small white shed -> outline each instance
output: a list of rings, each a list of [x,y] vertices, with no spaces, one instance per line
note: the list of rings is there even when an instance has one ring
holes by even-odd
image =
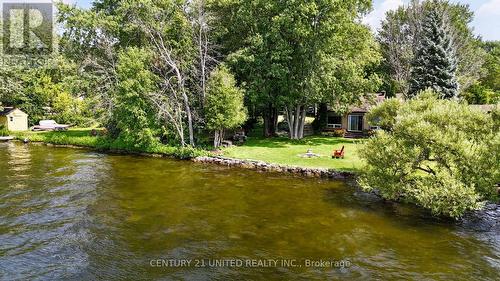
[[[28,114],[27,114],[19,109],[11,107],[3,107],[3,110],[0,111],[0,125],[2,125],[10,131],[14,132],[17,131],[28,131]]]

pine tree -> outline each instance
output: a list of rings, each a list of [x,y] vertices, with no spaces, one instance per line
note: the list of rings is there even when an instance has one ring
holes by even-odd
[[[457,65],[456,53],[453,47],[452,36],[450,31],[450,27],[445,18],[446,12],[440,9],[436,7],[425,12],[424,20],[422,24],[421,34],[419,43],[416,48],[416,56],[412,63],[409,94],[410,98],[414,96],[419,92],[430,88],[439,93],[441,98],[447,99],[456,98],[458,94],[459,85],[456,77]]]

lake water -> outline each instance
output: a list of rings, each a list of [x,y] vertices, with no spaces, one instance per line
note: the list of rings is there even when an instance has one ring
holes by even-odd
[[[404,205],[388,203],[340,182],[306,179],[171,160],[102,154],[90,151],[0,142],[0,280],[344,280],[422,280],[498,280],[500,272],[500,234],[494,231],[479,231],[456,223],[430,219],[427,214]],[[331,265],[320,264],[306,265],[307,260],[345,262]],[[165,266],[178,261],[179,267]]]

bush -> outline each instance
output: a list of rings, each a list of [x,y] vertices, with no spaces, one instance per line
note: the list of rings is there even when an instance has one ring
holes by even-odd
[[[223,65],[221,65],[211,73],[207,83],[207,94],[205,106],[205,116],[207,128],[215,132],[214,137],[214,147],[219,147],[224,139],[224,131],[228,129],[233,129],[238,127],[246,121],[247,117],[247,111],[244,105],[244,91],[238,87],[237,87],[235,78],[228,68]]]
[[[479,84],[474,84],[465,92],[461,96],[470,104],[493,104],[499,102],[499,99],[500,93]]]
[[[344,137],[346,133],[346,130],[344,129],[336,129],[332,131],[322,132],[323,137],[324,136],[331,137]]]
[[[283,122],[279,122],[277,127],[279,132],[280,131],[289,132],[290,128],[289,130],[288,122],[286,121],[281,121]]]
[[[395,119],[397,115],[398,111],[402,106],[402,101],[396,98],[392,98],[387,100],[383,103],[372,109],[366,116],[368,121],[370,125],[374,126],[378,126],[385,130],[390,131],[394,125],[396,121]]]
[[[358,182],[367,191],[377,190],[386,199],[411,202],[430,210],[436,215],[443,215],[456,218],[461,216],[467,211],[480,209],[485,201],[498,199],[495,184],[500,182],[500,133],[495,124],[496,115],[484,113],[454,101],[437,99],[432,93],[425,93],[416,99],[401,105],[394,117],[391,113],[380,121],[390,125],[392,131],[382,131],[366,142],[363,148],[359,149],[361,157],[367,164]]]
[[[333,136],[336,137],[344,137],[346,133],[346,130],[344,129],[335,129],[333,132]]]
[[[371,137],[375,135],[377,133],[375,132],[377,131],[373,130],[369,129],[371,130],[363,130],[363,135],[369,137]]]
[[[151,59],[151,54],[143,49],[133,48],[129,48],[119,53],[119,62],[117,66],[117,86],[114,95],[114,102],[113,117],[107,127],[112,137],[116,137],[119,141],[136,148],[145,148],[155,143],[159,134],[159,128],[157,123],[155,110],[146,94],[156,90],[156,76],[150,71],[148,66]]]
[[[4,125],[0,125],[0,137],[6,136],[10,136],[8,135],[10,134],[6,127]]]

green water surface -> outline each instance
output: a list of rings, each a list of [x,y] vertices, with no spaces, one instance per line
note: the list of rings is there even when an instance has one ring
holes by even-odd
[[[366,194],[342,182],[305,179],[172,160],[101,154],[89,151],[2,142],[0,146],[0,280],[500,280],[500,233],[472,230],[451,222],[432,220],[427,214],[407,206],[385,202],[372,195]],[[218,265],[213,263],[220,260],[241,262],[274,260],[279,261],[278,265],[255,264],[251,266]],[[306,266],[306,261],[344,261],[349,266]],[[190,265],[175,267],[154,265],[158,260],[191,261]],[[293,265],[282,265],[281,261],[292,261]]]

